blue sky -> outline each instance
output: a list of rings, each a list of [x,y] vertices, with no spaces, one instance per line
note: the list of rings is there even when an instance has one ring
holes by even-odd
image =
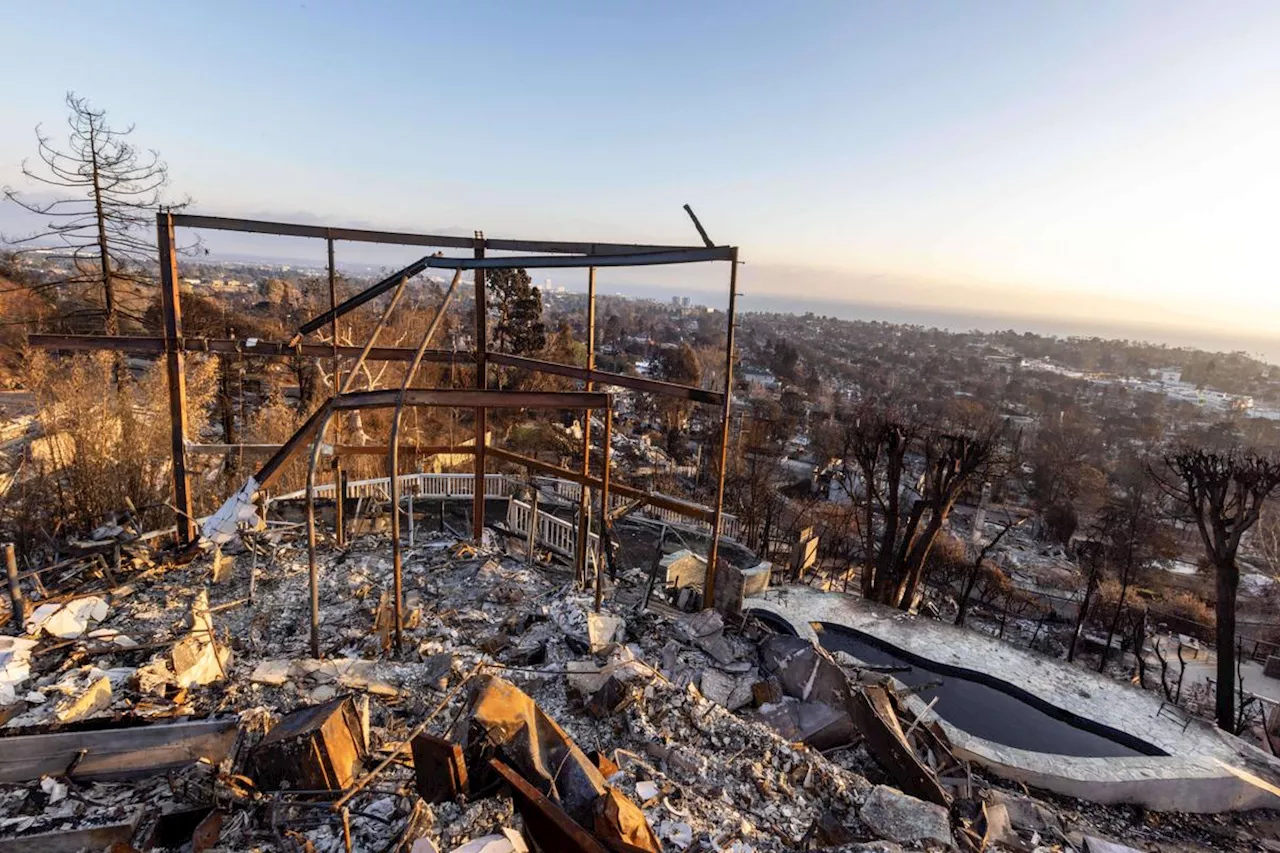
[[[86,95],[169,160],[175,191],[192,194],[200,212],[296,218],[423,230],[480,228],[493,235],[675,242],[694,240],[679,205],[692,202],[715,238],[743,246],[747,291],[1019,313],[1269,331],[1280,318],[1271,247],[1280,193],[1280,3],[927,2],[734,3],[37,3],[0,1],[9,38],[0,67],[7,84],[0,131],[0,182],[19,186],[18,163],[33,154],[32,126],[61,122],[65,90]]]

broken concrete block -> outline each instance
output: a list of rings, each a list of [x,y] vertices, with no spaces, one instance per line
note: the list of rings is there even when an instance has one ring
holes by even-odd
[[[138,643],[131,638],[113,629],[105,628],[99,628],[89,632],[87,636],[91,639],[95,640],[105,645],[108,644],[115,645],[123,649],[137,648]]]
[[[778,678],[785,694],[806,701],[818,701],[844,709],[851,695],[848,679],[836,664],[808,640],[788,635],[770,635],[759,646],[762,668]]]
[[[665,587],[680,589],[695,586],[700,587],[705,583],[706,561],[689,550],[682,549],[665,556],[660,560],[659,566],[664,571],[659,574],[665,580]]]
[[[859,812],[860,819],[878,836],[902,844],[913,844],[927,842],[935,842],[950,848],[955,847],[948,810],[941,806],[921,800],[884,785],[877,785],[868,795]]]
[[[745,578],[742,571],[721,558],[718,562],[714,595],[714,605],[716,610],[727,615],[736,616],[741,615],[745,598]]]
[[[1085,835],[1083,841],[1084,853],[1141,853],[1141,851],[1129,846],[1090,835]]]
[[[231,580],[234,574],[234,557],[223,554],[220,546],[215,546],[211,561],[212,577],[212,583],[219,584]]]
[[[752,689],[754,678],[747,676],[737,677],[715,669],[706,669],[701,675],[699,687],[704,696],[731,711],[736,710],[750,704],[752,697]]]
[[[761,596],[768,590],[773,566],[771,562],[765,561],[742,571],[744,582],[743,594],[747,598],[751,598]]]
[[[24,624],[27,633],[35,636],[41,631],[62,639],[73,639],[83,635],[91,623],[99,622],[106,618],[108,611],[106,600],[96,596],[87,596],[59,604],[55,603],[42,604],[33,611]]]
[[[762,706],[754,712],[757,718],[769,725],[790,741],[805,743],[819,750],[823,750],[848,744],[855,738],[856,730],[850,715],[831,706],[817,702],[804,702],[785,696],[782,701]]]
[[[350,697],[342,697],[323,704],[302,708],[287,715],[253,748],[252,759],[255,780],[260,790],[269,791],[287,788],[309,790],[338,790],[346,788],[357,776],[366,758],[358,715]]]
[[[675,626],[678,633],[721,664],[726,665],[734,662],[736,658],[732,648],[723,635],[724,620],[717,611],[709,608],[677,621]]]
[[[1267,659],[1264,665],[1264,675],[1271,678],[1280,679],[1280,655],[1270,655]]]
[[[625,621],[620,617],[605,613],[589,612],[587,616],[587,631],[589,650],[594,654],[603,651],[610,643],[621,642],[625,639]]]
[[[475,839],[453,849],[450,853],[528,853],[528,848],[520,834],[516,831],[508,828],[503,830],[501,835],[490,835]]]
[[[171,654],[174,681],[180,688],[208,684],[223,678],[231,661],[231,650],[212,641],[195,635],[188,635],[174,645]]]
[[[566,661],[566,689],[569,696],[584,701],[598,691],[608,679],[609,675],[605,674],[600,666],[589,660]]]
[[[13,704],[16,700],[17,687],[30,677],[30,652],[38,644],[38,640],[5,636],[0,636],[0,706]]]
[[[82,720],[106,709],[111,705],[112,696],[110,680],[105,674],[93,680],[80,692],[60,701],[56,704],[54,713],[57,720],[64,723]]]
[[[1038,832],[1043,835],[1061,832],[1061,823],[1055,814],[1029,797],[993,788],[989,795],[990,802],[1004,808],[1012,827],[1030,832]]]
[[[135,672],[138,690],[142,693],[147,694],[164,695],[168,687],[175,683],[168,661],[163,658],[157,658],[138,668]]]
[[[257,665],[249,677],[251,682],[276,686],[281,686],[289,679],[291,660],[264,660]]]

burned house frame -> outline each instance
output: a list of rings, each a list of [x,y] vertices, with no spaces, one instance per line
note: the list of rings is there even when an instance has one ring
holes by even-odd
[[[296,356],[332,360],[337,392],[257,471],[256,488],[266,488],[283,465],[311,439],[313,445],[308,475],[308,520],[314,596],[314,488],[317,451],[333,411],[365,407],[396,407],[386,448],[334,448],[333,477],[341,484],[343,453],[386,452],[392,501],[398,500],[399,414],[405,406],[453,406],[474,409],[475,440],[468,446],[402,448],[418,455],[461,454],[473,456],[473,538],[479,542],[484,527],[485,475],[489,457],[577,483],[580,489],[575,570],[585,583],[587,544],[594,490],[598,528],[608,536],[609,453],[599,475],[591,475],[591,412],[605,410],[604,448],[608,447],[612,409],[608,395],[595,393],[596,384],[624,387],[642,393],[682,399],[719,409],[719,456],[712,508],[618,484],[611,488],[633,508],[648,503],[710,524],[709,567],[716,566],[723,521],[724,483],[731,413],[738,247],[714,244],[690,209],[685,206],[703,242],[696,246],[507,239],[391,232],[164,212],[156,214],[163,334],[159,337],[72,335],[30,335],[30,346],[57,351],[109,350],[163,355],[166,364],[171,443],[173,508],[178,544],[186,546],[199,540],[189,473],[188,408],[183,365],[187,351],[267,358]],[[327,251],[329,309],[301,325],[292,340],[275,342],[186,337],[183,327],[175,234],[179,227],[325,240]],[[595,359],[596,269],[722,262],[729,264],[723,391],[717,391],[597,369]],[[587,268],[586,366],[489,351],[485,271],[518,268]],[[487,444],[487,416],[490,408],[570,408],[585,411],[580,470],[570,470]],[[378,334],[394,311],[407,280],[429,269],[454,270],[453,282],[418,348],[376,346]],[[429,247],[432,252],[340,303],[337,299],[336,244],[342,242]],[[465,270],[475,277],[474,349],[462,352],[430,348],[430,341]],[[567,377],[583,382],[582,393],[504,391],[491,388],[490,367],[506,367]],[[402,387],[350,393],[354,367],[340,383],[341,360],[355,357],[355,369],[366,360],[409,362]],[[475,364],[475,390],[411,389],[419,364],[456,360]],[[393,296],[363,347],[337,345],[337,318],[388,292]],[[392,548],[398,580],[401,556],[397,512],[392,512]],[[331,343],[305,341],[306,336],[329,327]],[[705,599],[714,600],[715,570],[707,571]],[[441,257],[441,250],[469,250],[470,256]],[[338,537],[344,535],[339,501]]]

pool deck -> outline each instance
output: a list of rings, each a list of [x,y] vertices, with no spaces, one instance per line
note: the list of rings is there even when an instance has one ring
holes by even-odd
[[[788,622],[799,636],[817,641],[811,624],[825,621],[857,630],[925,659],[980,673],[1013,685],[1058,708],[1137,737],[1167,752],[1168,756],[1091,758],[1054,755],[1008,747],[969,734],[940,719],[915,695],[908,700],[909,708],[939,722],[947,733],[958,756],[975,761],[1000,776],[1068,796],[1104,803],[1134,803],[1154,810],[1202,813],[1280,807],[1280,761],[1251,745],[1197,719],[1183,731],[1182,722],[1158,714],[1162,702],[1154,693],[953,625],[914,616],[852,596],[800,586],[773,588],[762,597],[747,600],[744,607],[769,611]]]

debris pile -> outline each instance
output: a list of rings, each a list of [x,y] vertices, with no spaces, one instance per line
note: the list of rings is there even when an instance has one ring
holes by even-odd
[[[401,648],[395,648],[391,563],[383,537],[358,537],[344,550],[323,550],[318,582],[321,659],[312,658],[306,553],[288,531],[270,530],[188,564],[144,566],[126,578],[102,578],[57,601],[38,602],[19,636],[0,637],[0,838],[66,850],[128,844],[133,849],[367,851],[609,850],[618,853],[709,850],[755,853],[796,850],[1085,850],[1085,836],[1114,835],[1039,800],[998,790],[952,756],[941,731],[909,716],[883,675],[850,667],[804,640],[770,633],[752,619],[728,618],[713,610],[687,614],[660,604],[641,610],[610,601],[597,613],[591,595],[575,588],[571,570],[551,564],[528,565],[491,548],[434,537],[405,550]]]

